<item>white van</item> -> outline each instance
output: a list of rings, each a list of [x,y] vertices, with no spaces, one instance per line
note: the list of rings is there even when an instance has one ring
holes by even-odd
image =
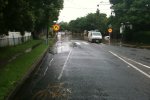
[[[88,41],[93,42],[101,43],[102,41],[102,36],[101,32],[93,31],[88,31]]]

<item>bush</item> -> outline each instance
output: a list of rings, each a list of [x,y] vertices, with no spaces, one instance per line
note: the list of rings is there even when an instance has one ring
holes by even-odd
[[[142,43],[150,44],[150,31],[141,31],[139,32],[134,32],[133,35],[133,42]]]

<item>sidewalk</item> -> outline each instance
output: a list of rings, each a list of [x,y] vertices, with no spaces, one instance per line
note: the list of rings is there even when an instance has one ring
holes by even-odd
[[[131,44],[127,44],[123,43],[122,45],[128,47],[137,48],[146,49],[150,49],[150,45],[138,45],[134,44],[136,45]]]
[[[147,44],[136,44],[130,43],[132,44],[128,43],[124,43],[118,42],[114,41],[116,42],[112,41],[114,42],[111,41],[110,45],[122,46],[126,47],[137,48],[146,49],[150,49],[150,43],[149,45]],[[105,41],[105,42],[103,43],[108,44],[110,43]]]

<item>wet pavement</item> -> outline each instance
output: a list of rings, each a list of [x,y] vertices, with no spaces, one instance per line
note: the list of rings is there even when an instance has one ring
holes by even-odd
[[[69,38],[65,38],[65,39],[58,41],[55,45],[52,51],[47,54],[43,60],[43,61],[39,66],[37,70],[25,83],[12,100],[150,100],[150,51],[145,49],[140,49],[125,47],[113,46],[109,45],[101,44],[90,43],[85,41],[79,40],[69,40]]]

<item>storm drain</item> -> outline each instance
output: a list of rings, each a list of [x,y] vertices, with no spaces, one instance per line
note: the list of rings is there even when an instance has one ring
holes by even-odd
[[[71,89],[65,88],[65,87],[64,83],[59,83],[55,84],[49,84],[47,88],[43,90],[39,91],[33,96],[32,100],[68,100],[69,96],[71,93]]]

